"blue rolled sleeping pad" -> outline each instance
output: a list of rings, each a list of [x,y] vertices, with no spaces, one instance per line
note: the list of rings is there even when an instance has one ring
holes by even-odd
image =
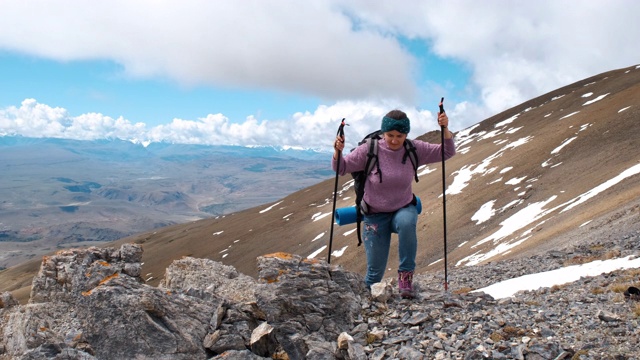
[[[340,226],[355,223],[357,219],[357,214],[355,204],[354,206],[341,208],[336,209],[335,218],[336,223]],[[416,196],[417,203],[416,206],[417,213],[420,214],[422,210],[422,206],[420,198]]]

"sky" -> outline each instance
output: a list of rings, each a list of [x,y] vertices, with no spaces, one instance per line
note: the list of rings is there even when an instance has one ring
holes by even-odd
[[[366,134],[378,128],[383,115],[394,108],[406,111],[411,121],[410,138],[437,129],[436,116],[439,100],[443,96],[452,131],[459,131],[532,98],[596,74],[640,64],[640,47],[632,45],[640,36],[640,2],[634,0],[462,1],[284,0],[209,1],[205,0],[117,0],[97,2],[74,0],[4,0],[0,2],[0,135],[67,138],[84,140],[117,138],[146,144],[155,141],[212,145],[281,146],[329,149],[342,117],[350,125],[346,130],[347,145],[353,146]]]

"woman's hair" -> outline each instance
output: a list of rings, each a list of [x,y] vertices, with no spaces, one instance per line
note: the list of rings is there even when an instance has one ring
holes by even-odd
[[[386,114],[385,117],[388,117],[396,120],[400,120],[406,118],[408,118],[407,117],[406,113],[400,110],[395,109]]]

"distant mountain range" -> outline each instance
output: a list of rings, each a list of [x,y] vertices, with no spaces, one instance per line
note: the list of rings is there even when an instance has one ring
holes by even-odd
[[[452,271],[459,267],[536,254],[590,237],[620,237],[640,229],[640,67],[634,66],[599,74],[540,96],[457,132],[457,155],[446,163],[447,267]],[[303,164],[302,159],[260,158],[225,159],[202,156],[205,160],[189,162],[190,153],[174,153],[167,159],[153,155],[153,162],[139,156],[124,165],[110,178],[110,172],[84,160],[86,171],[56,172],[39,181],[47,184],[47,190],[36,194],[24,219],[25,224],[47,206],[55,208],[55,213],[79,218],[84,208],[94,206],[105,228],[120,232],[116,225],[131,217],[148,217],[150,225],[154,225],[148,211],[136,212],[154,202],[167,214],[181,214],[181,219],[170,218],[179,224],[156,228],[117,240],[109,245],[131,242],[143,244],[143,272],[148,283],[156,285],[171,262],[184,256],[212,259],[233,266],[244,274],[256,276],[255,258],[268,253],[285,252],[327,260],[330,241],[332,246],[331,263],[363,274],[366,266],[364,251],[357,243],[354,225],[338,226],[330,233],[334,180],[331,172],[327,173],[327,154],[309,161],[310,168],[303,170],[291,164]],[[422,199],[423,209],[418,221],[418,272],[440,271],[444,266],[442,175],[440,164],[433,164],[419,169],[420,181],[414,185],[414,192]],[[27,296],[31,279],[39,267],[41,259],[34,259],[0,272],[0,291],[9,290],[22,300]],[[14,193],[29,193],[22,185],[34,182],[14,164],[13,169],[10,206],[2,203],[3,220],[18,201]],[[354,201],[351,177],[340,178],[337,208],[352,206]],[[264,186],[282,189],[301,178],[297,170],[309,175],[310,183],[285,196],[266,198],[274,192]],[[52,146],[48,152],[59,157],[58,165],[46,162],[51,170],[81,159],[80,155]],[[202,175],[211,167],[236,169],[233,176],[219,176],[207,183]],[[197,213],[183,212],[178,203],[189,209],[209,206],[211,212],[225,215],[197,220]],[[387,276],[395,276],[398,261],[394,240]],[[252,189],[253,173],[268,174],[269,180]],[[236,211],[223,204],[247,205],[246,196],[260,205]],[[439,143],[439,131],[418,137]],[[136,207],[107,206],[118,198],[118,203],[135,203]],[[82,225],[76,224],[65,236],[82,233]],[[34,168],[39,158],[32,156],[23,162]],[[175,156],[186,166],[176,173]],[[155,193],[148,185],[162,183],[168,187],[157,186]],[[121,184],[115,189],[110,188],[111,181]],[[59,206],[79,206],[64,211]],[[197,193],[200,201],[188,202]],[[132,156],[124,150],[122,156]]]
[[[0,267],[7,267],[60,247],[80,246],[119,239],[123,237],[164,226],[223,215],[277,200],[295,191],[331,177],[332,173],[327,159],[330,155],[312,150],[270,147],[214,146],[151,143],[146,146],[120,140],[85,141],[45,138],[27,138],[16,136],[0,136],[0,168],[3,176],[0,188]]]

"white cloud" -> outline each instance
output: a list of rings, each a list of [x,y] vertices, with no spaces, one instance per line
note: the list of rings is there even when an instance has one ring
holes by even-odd
[[[19,135],[33,137],[71,138],[85,140],[112,138],[142,142],[157,142],[164,141],[176,143],[219,145],[278,145],[329,150],[332,145],[334,136],[342,118],[346,116],[349,126],[345,130],[348,149],[355,147],[358,141],[368,133],[379,128],[380,120],[388,110],[395,107],[390,104],[385,105],[368,102],[339,102],[332,106],[320,106],[314,112],[296,113],[289,119],[259,121],[253,117],[248,117],[243,123],[233,123],[223,114],[212,114],[196,120],[175,119],[170,123],[149,128],[143,123],[134,124],[123,118],[114,119],[98,113],[84,114],[76,117],[70,116],[64,108],[52,108],[33,99],[27,99],[19,107],[10,107],[0,110],[0,135]],[[411,134],[415,136],[429,131],[436,122],[434,112],[405,109],[412,122]]]
[[[472,65],[475,83],[482,92],[485,105],[494,113],[561,86],[601,72],[632,65],[638,61],[638,50],[629,49],[624,44],[636,35],[640,35],[640,27],[633,19],[635,13],[640,10],[640,3],[632,1],[615,1],[608,3],[597,1],[566,1],[506,2],[493,0],[488,2],[466,1],[447,2],[437,5],[438,11],[433,11],[428,17],[435,49],[438,54],[458,59]],[[609,59],[611,53],[616,53],[616,59]],[[610,36],[617,33],[624,36]],[[620,47],[626,48],[618,53]]]
[[[433,46],[434,53],[445,58],[453,59],[469,66],[472,70],[474,87],[482,94],[482,106],[487,108],[491,115],[559,87],[605,71],[633,65],[638,61],[640,49],[628,46],[629,40],[640,36],[640,24],[634,19],[640,10],[640,2],[622,0],[607,2],[597,0],[575,1],[542,0],[533,2],[488,0],[484,1],[451,1],[443,2],[403,1],[401,7],[392,2],[382,4],[362,0],[348,2],[353,12],[379,27],[413,38],[427,39]]]
[[[0,111],[0,134],[11,135],[20,135],[30,137],[70,138],[84,140],[89,140],[109,138],[138,139],[145,137],[145,125],[141,123],[134,124],[122,118],[115,119],[96,113],[85,114],[75,117],[70,116],[66,110],[58,107],[53,108],[45,104],[40,104],[34,99],[25,99],[19,108],[12,106]]]
[[[424,42],[435,55],[466,67],[472,80],[465,89],[454,89],[460,101],[447,108],[454,129],[464,129],[496,113],[551,90],[598,73],[635,64],[640,56],[640,47],[629,46],[630,39],[640,38],[640,24],[635,18],[640,11],[640,2],[619,0],[607,2],[597,0],[573,1],[540,0],[535,2],[473,1],[403,1],[401,5],[392,2],[359,0],[330,0],[309,2],[293,0],[224,2],[203,0],[181,1],[121,0],[94,2],[75,0],[8,0],[0,2],[0,49],[62,61],[105,59],[121,65],[124,77],[166,79],[187,86],[209,86],[233,89],[260,89],[314,97],[325,103],[311,112],[292,113],[289,119],[257,120],[258,114],[233,123],[223,114],[202,114],[200,119],[174,119],[172,123],[150,129],[122,118],[114,119],[97,113],[71,117],[65,110],[38,104],[0,110],[0,133],[19,132],[26,136],[129,137],[208,143],[274,144],[316,147],[332,142],[319,134],[334,134],[339,120],[345,116],[351,124],[349,132],[354,140],[377,128],[380,116],[396,106],[407,111],[412,119],[413,136],[435,128],[433,113],[420,111],[416,98],[421,84],[414,78],[418,70],[430,75],[436,68],[417,68],[419,60],[403,46],[400,37]],[[432,84],[446,92],[448,84]]]
[[[247,87],[277,90],[319,96],[325,99],[392,97],[407,100],[413,99],[416,89],[411,78],[412,56],[393,38],[373,31],[355,31],[349,18],[332,1],[304,2],[295,0],[226,2],[202,0],[182,1],[138,1],[118,0],[103,2],[34,0],[30,1],[3,1],[0,5],[0,48],[66,61],[72,60],[103,59],[113,60],[122,65],[126,75],[143,78],[158,77],[171,79],[185,85],[212,85],[233,88]]]

